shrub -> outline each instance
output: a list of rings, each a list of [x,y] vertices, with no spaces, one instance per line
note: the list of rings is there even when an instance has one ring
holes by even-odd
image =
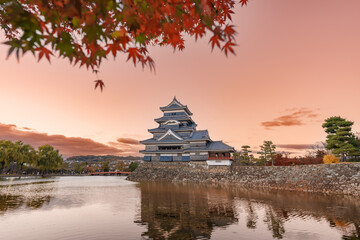
[[[137,168],[139,164],[139,162],[131,162],[129,166],[129,168],[131,172],[135,171],[136,167]]]
[[[323,162],[326,164],[337,163],[341,162],[338,160],[340,159],[333,155],[325,155],[323,159]]]
[[[323,163],[323,159],[321,158],[308,156],[302,157],[295,157],[293,158],[285,157],[281,154],[277,154],[274,160],[274,166],[285,166],[302,165],[321,164]],[[268,162],[267,165],[270,166],[272,162]]]

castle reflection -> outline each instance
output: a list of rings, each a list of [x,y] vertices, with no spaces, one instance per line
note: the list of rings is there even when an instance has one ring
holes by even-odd
[[[66,221],[82,215],[86,215],[90,209],[95,212],[97,217],[103,216],[101,221],[95,221],[91,227],[86,226],[87,221],[81,221],[72,226],[83,227],[85,236],[93,228],[92,234],[103,234],[102,227],[109,226],[108,231],[112,231],[104,238],[113,239],[112,236],[120,236],[120,239],[271,239],[336,239],[351,240],[360,239],[360,198],[341,195],[329,195],[279,191],[253,190],[243,189],[228,185],[177,184],[167,183],[144,183],[134,184],[115,177],[85,178],[61,178],[54,181],[40,181],[30,180],[14,182],[0,182],[0,224],[9,222],[18,215],[20,221],[22,216],[31,215],[34,223],[46,219],[50,221],[57,219],[59,228],[69,229]],[[54,217],[53,212],[57,212],[68,216],[67,220]],[[77,228],[73,228],[74,239],[78,235]],[[17,228],[16,223],[8,232],[9,234]],[[127,230],[135,235],[126,235]],[[127,220],[129,225],[123,225]]]
[[[215,230],[221,228],[226,228],[231,225],[236,225],[239,233],[247,229],[257,231],[259,224],[264,224],[274,240],[290,237],[293,230],[287,232],[285,227],[287,222],[299,220],[300,224],[310,219],[316,222],[327,222],[330,228],[337,229],[342,235],[342,239],[360,239],[360,203],[359,198],[347,196],[312,194],[289,192],[260,191],[240,189],[233,186],[212,186],[188,184],[148,183],[140,183],[139,187],[141,191],[141,204],[139,218],[136,222],[147,226],[147,231],[142,234],[143,238],[156,239],[210,239]],[[311,233],[314,229],[307,227],[306,231]],[[242,217],[243,221],[239,221]]]
[[[233,196],[224,194],[224,192],[218,189],[210,189],[207,187],[193,185],[190,187],[186,185],[174,185],[163,183],[140,183],[141,195],[141,223],[146,223],[148,227],[148,231],[142,234],[152,239],[196,239],[203,238],[207,239],[211,237],[211,234],[215,227],[223,228],[238,221],[234,207]]]

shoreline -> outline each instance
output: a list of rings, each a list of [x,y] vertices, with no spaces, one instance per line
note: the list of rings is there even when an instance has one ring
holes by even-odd
[[[0,179],[5,178],[42,178],[53,177],[70,176],[91,176],[88,174],[55,174],[37,175],[19,174],[0,174]]]
[[[241,187],[251,189],[259,189],[282,190],[301,192],[313,192],[329,194],[349,195],[360,196],[360,163],[323,164],[313,165],[281,166],[256,166],[216,167],[193,163],[183,163],[179,162],[167,163],[143,163],[126,179],[131,181],[138,182],[148,181],[149,182],[185,182],[233,185],[237,187]]]

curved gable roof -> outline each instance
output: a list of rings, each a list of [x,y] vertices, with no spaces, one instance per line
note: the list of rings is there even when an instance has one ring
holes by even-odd
[[[185,110],[189,115],[193,115],[192,114],[188,108],[187,105],[184,105],[177,100],[175,96],[174,96],[173,100],[168,105],[164,107],[160,107],[160,110],[164,111],[179,110]]]
[[[164,139],[165,140],[172,140],[174,139],[182,141],[184,139],[182,138],[177,134],[170,129],[163,135],[164,136],[159,137],[157,141],[160,141]]]

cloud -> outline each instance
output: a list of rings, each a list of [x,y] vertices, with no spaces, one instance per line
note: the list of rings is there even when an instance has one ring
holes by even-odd
[[[317,145],[315,144],[277,144],[276,147],[284,149],[303,150],[312,149],[312,148]]]
[[[269,129],[273,127],[288,126],[299,126],[304,125],[306,124],[306,120],[315,118],[319,115],[312,110],[310,110],[305,108],[302,108],[298,109],[288,109],[293,111],[291,113],[275,118],[274,120],[262,122],[261,125],[265,127],[267,129]]]
[[[129,154],[128,155],[132,154],[132,155],[136,154],[136,155],[138,154],[140,149],[143,149],[143,147],[137,139],[129,138],[118,138],[116,142],[108,142],[109,145],[114,147],[119,148],[123,150],[123,155]]]
[[[37,147],[46,144],[52,145],[54,148],[59,150],[61,154],[66,156],[81,155],[104,155],[108,154],[117,155],[129,155],[138,154],[138,152],[131,148],[123,148],[119,145],[111,145],[100,143],[88,138],[74,137],[67,137],[63,135],[50,135],[46,133],[39,133],[32,129],[24,127],[25,128],[20,128],[15,125],[11,124],[4,124],[0,123],[0,139],[4,139],[14,141],[20,140],[27,144]],[[133,139],[133,141],[127,141],[135,144]]]
[[[119,138],[118,137],[117,142],[131,145],[140,145],[140,142],[138,140],[130,138]]]

